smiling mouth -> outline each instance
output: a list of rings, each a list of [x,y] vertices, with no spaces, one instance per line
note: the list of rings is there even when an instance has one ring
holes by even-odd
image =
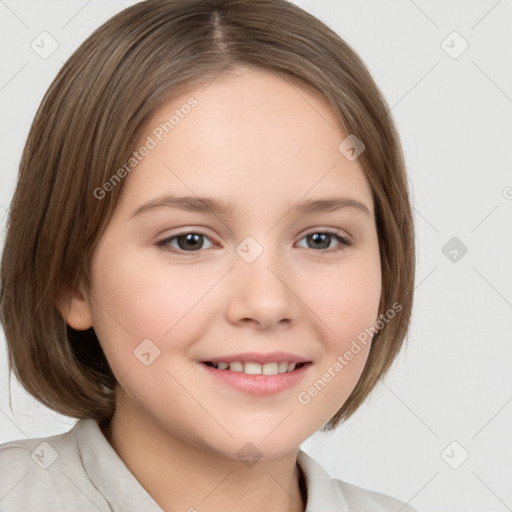
[[[303,362],[290,362],[286,361],[274,362],[269,362],[261,364],[257,362],[243,362],[239,361],[225,362],[218,362],[204,361],[202,364],[221,371],[228,371],[242,373],[249,375],[265,375],[270,376],[291,373],[311,363]]]

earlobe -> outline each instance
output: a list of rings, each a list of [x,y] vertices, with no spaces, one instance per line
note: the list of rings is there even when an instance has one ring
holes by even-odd
[[[93,326],[93,319],[89,301],[87,295],[82,289],[82,287],[79,287],[72,290],[68,290],[62,294],[62,296],[57,305],[60,313],[70,327],[77,330],[87,330]]]

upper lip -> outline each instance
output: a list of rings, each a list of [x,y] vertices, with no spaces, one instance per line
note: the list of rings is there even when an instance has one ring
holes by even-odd
[[[243,353],[224,355],[224,356],[208,358],[201,361],[202,362],[210,362],[215,363],[224,362],[228,363],[237,361],[242,362],[254,362],[262,364],[270,362],[279,362],[283,361],[301,363],[311,362],[311,359],[306,358],[285,352],[258,353],[256,352],[246,352],[248,353]]]

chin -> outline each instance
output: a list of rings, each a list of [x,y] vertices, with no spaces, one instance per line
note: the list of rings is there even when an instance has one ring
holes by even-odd
[[[279,424],[286,415],[284,415],[270,425],[256,427],[247,425],[237,429],[228,429],[233,436],[233,439],[226,436],[219,437],[210,444],[211,449],[229,458],[241,460],[247,457],[262,460],[271,460],[282,457],[297,450],[302,442],[314,432],[307,432],[302,428],[297,430],[297,425],[290,424],[279,426]]]

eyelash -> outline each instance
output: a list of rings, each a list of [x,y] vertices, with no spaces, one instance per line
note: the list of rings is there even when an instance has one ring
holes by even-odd
[[[196,256],[206,249],[200,249],[196,251],[186,251],[174,248],[167,244],[178,238],[191,234],[199,235],[211,239],[207,234],[200,231],[191,230],[175,234],[156,243],[157,247],[164,251],[182,255]],[[344,249],[353,245],[352,241],[335,231],[326,229],[327,230],[317,230],[306,233],[300,240],[301,240],[309,235],[316,234],[324,234],[335,238],[341,244],[334,249],[322,249],[318,250],[312,249],[314,252],[318,252],[322,254],[329,254],[336,253]]]

